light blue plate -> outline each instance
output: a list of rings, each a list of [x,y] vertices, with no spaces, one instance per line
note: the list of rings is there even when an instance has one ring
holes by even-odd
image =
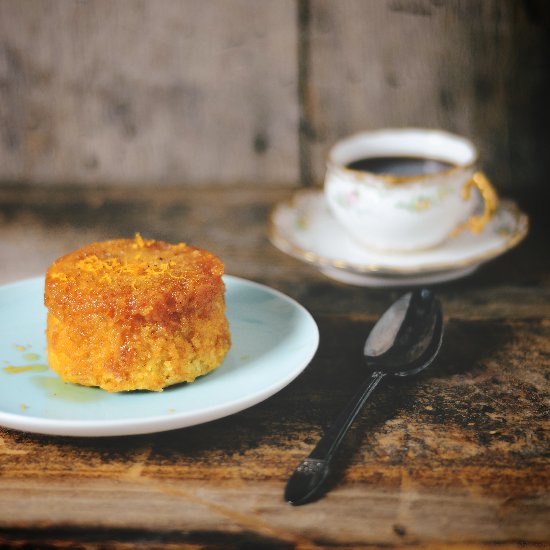
[[[232,338],[232,348],[219,368],[190,384],[180,384],[159,392],[141,392],[109,393],[100,389],[79,386],[65,383],[47,367],[45,334],[46,310],[43,304],[43,278],[35,278],[0,287],[0,425],[25,431],[47,434],[75,436],[108,436],[138,434],[169,430],[199,424],[232,414],[256,404],[278,392],[302,372],[315,354],[319,340],[318,328],[310,314],[298,303],[281,293],[260,284],[225,275],[227,312]]]

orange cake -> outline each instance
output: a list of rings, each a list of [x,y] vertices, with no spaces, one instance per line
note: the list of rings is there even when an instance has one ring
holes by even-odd
[[[182,382],[190,382],[220,365],[230,346],[229,326],[225,314],[223,263],[211,253],[185,244],[170,244],[162,241],[146,240],[137,235],[134,239],[109,241],[91,244],[62,257],[52,264],[46,273],[45,302],[48,311],[47,336],[49,365],[65,381],[88,386],[98,386],[110,392],[133,390],[161,390],[167,386]]]

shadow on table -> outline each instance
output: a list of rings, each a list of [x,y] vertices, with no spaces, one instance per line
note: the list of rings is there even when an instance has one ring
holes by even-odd
[[[326,493],[341,483],[347,470],[360,459],[359,455],[362,447],[368,452],[376,453],[374,461],[387,460],[387,464],[407,466],[408,460],[406,446],[400,450],[392,449],[388,456],[379,456],[383,451],[374,447],[377,434],[398,429],[406,430],[409,422],[425,424],[429,430],[435,425],[452,423],[460,428],[469,427],[472,423],[479,427],[480,420],[476,415],[476,406],[469,410],[464,401],[464,384],[471,386],[496,374],[486,364],[510,338],[510,329],[500,321],[460,321],[450,320],[446,322],[444,344],[438,358],[427,370],[415,377],[401,379],[388,377],[384,380],[370,399],[361,415],[349,432],[333,462],[331,473],[327,481]],[[395,419],[401,419],[396,425],[388,428],[386,424]],[[345,398],[340,405],[345,406]]]

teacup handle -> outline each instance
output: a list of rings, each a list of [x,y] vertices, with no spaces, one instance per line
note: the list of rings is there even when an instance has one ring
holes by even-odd
[[[498,205],[498,197],[494,188],[488,179],[483,173],[478,171],[474,173],[472,177],[464,186],[462,190],[462,195],[464,200],[470,200],[472,187],[477,187],[481,195],[484,205],[484,212],[480,215],[473,215],[465,222],[458,227],[453,232],[453,236],[455,236],[465,229],[469,229],[473,234],[479,234],[494,215]]]

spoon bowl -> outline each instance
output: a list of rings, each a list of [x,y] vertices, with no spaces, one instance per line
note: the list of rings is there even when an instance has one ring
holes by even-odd
[[[409,363],[406,369],[391,373],[395,376],[403,377],[408,376],[415,375],[422,371],[432,364],[439,353],[443,342],[444,328],[443,315],[440,307],[436,312],[435,322],[430,343],[426,348],[423,354],[419,356],[417,360]]]
[[[418,372],[429,365],[432,361],[427,361],[431,351],[436,354],[440,346],[434,346],[434,341],[441,343],[443,327],[441,305],[433,293],[427,289],[423,289],[407,293],[397,300],[381,317],[371,331],[365,343],[364,350],[364,359],[373,371],[380,371],[386,374],[398,374],[404,376]]]

